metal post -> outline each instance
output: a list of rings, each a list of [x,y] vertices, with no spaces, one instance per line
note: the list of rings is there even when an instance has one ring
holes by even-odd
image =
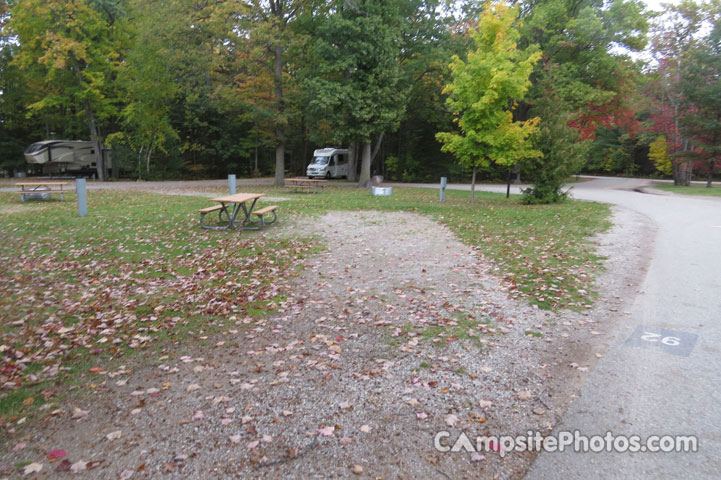
[[[510,196],[511,175],[512,173],[510,169],[508,170],[507,179],[507,185],[506,198],[509,198]]]
[[[234,174],[228,174],[228,179],[230,195],[232,195],[236,194],[236,175]]]
[[[440,201],[442,204],[445,200],[445,191],[447,183],[447,177],[441,177],[440,190]]]
[[[86,180],[83,178],[77,178],[76,181],[76,190],[78,202],[78,213],[80,217],[85,217],[87,214],[87,203],[86,184]]]

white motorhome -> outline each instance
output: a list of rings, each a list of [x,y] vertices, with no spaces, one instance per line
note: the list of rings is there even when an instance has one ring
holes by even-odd
[[[96,159],[94,149],[91,141],[49,140],[32,143],[24,152],[25,160],[32,165],[40,165],[43,173],[51,175],[56,174],[87,175],[96,175]],[[111,159],[108,151],[104,152],[107,169],[111,167]]]
[[[306,174],[309,178],[318,177],[330,179],[331,178],[338,178],[342,177],[347,178],[349,173],[349,150],[331,147],[321,149],[315,150],[312,162],[308,165]]]

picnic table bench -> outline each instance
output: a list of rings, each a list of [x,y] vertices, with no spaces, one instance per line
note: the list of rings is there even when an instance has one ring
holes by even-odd
[[[288,179],[285,179],[285,188],[292,189],[293,192],[304,191],[307,193],[318,193],[318,187],[323,187],[327,185],[327,180],[321,179],[299,178],[292,178]]]
[[[40,195],[50,195],[54,193],[59,195],[62,201],[64,198],[64,193],[68,192],[68,190],[63,190],[63,186],[68,185],[68,182],[48,181],[35,181],[31,182],[20,182],[14,184],[21,189],[17,191],[20,195],[21,202],[24,202],[28,198],[44,198]]]
[[[242,230],[258,230],[277,221],[277,212],[278,206],[274,205],[268,206],[255,210],[255,206],[258,199],[265,196],[265,194],[247,193],[237,193],[237,194],[214,198],[212,201],[219,202],[219,205],[210,206],[199,210],[200,216],[200,226],[205,229],[227,229],[232,228]],[[206,215],[213,212],[218,212],[218,219],[219,225],[209,225],[203,222]],[[272,213],[273,217],[271,221],[266,221],[266,216]],[[241,218],[238,216],[242,212]],[[255,216],[257,220],[252,219]]]

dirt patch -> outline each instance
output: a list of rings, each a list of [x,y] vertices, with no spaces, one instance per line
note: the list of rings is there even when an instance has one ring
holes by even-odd
[[[509,297],[507,289],[491,272],[481,253],[459,242],[449,230],[422,216],[408,213],[334,212],[300,223],[283,222],[265,234],[313,236],[326,250],[308,261],[303,271],[283,285],[287,297],[266,320],[230,317],[222,324],[223,335],[209,337],[196,331],[193,343],[179,344],[149,365],[99,373],[94,390],[70,405],[49,406],[43,423],[18,435],[10,428],[8,449],[25,441],[26,446],[0,456],[0,474],[18,472],[11,466],[22,460],[44,463],[39,477],[53,477],[58,463],[48,463],[47,454],[53,449],[65,449],[71,463],[85,461],[89,478],[266,478],[520,478],[534,458],[532,453],[441,453],[434,448],[434,434],[447,430],[451,445],[462,431],[472,438],[478,435],[519,435],[531,430],[550,432],[599,355],[603,355],[611,338],[605,333],[622,318],[623,303],[644,265],[640,241],[649,226],[627,211],[615,211],[622,224],[599,238],[599,251],[613,256],[599,281],[604,296],[593,309],[582,313],[541,311]],[[74,406],[87,412],[72,419]]]

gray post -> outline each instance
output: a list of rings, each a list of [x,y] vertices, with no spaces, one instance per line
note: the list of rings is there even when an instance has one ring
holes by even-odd
[[[237,194],[236,193],[236,175],[234,174],[229,174],[228,176],[229,190],[231,195]]]
[[[447,183],[447,177],[441,177],[440,192],[440,201],[441,203],[445,201],[445,191]]]
[[[78,213],[80,217],[85,217],[87,214],[87,203],[86,184],[86,180],[83,178],[77,178],[76,181],[76,189],[78,204]]]

